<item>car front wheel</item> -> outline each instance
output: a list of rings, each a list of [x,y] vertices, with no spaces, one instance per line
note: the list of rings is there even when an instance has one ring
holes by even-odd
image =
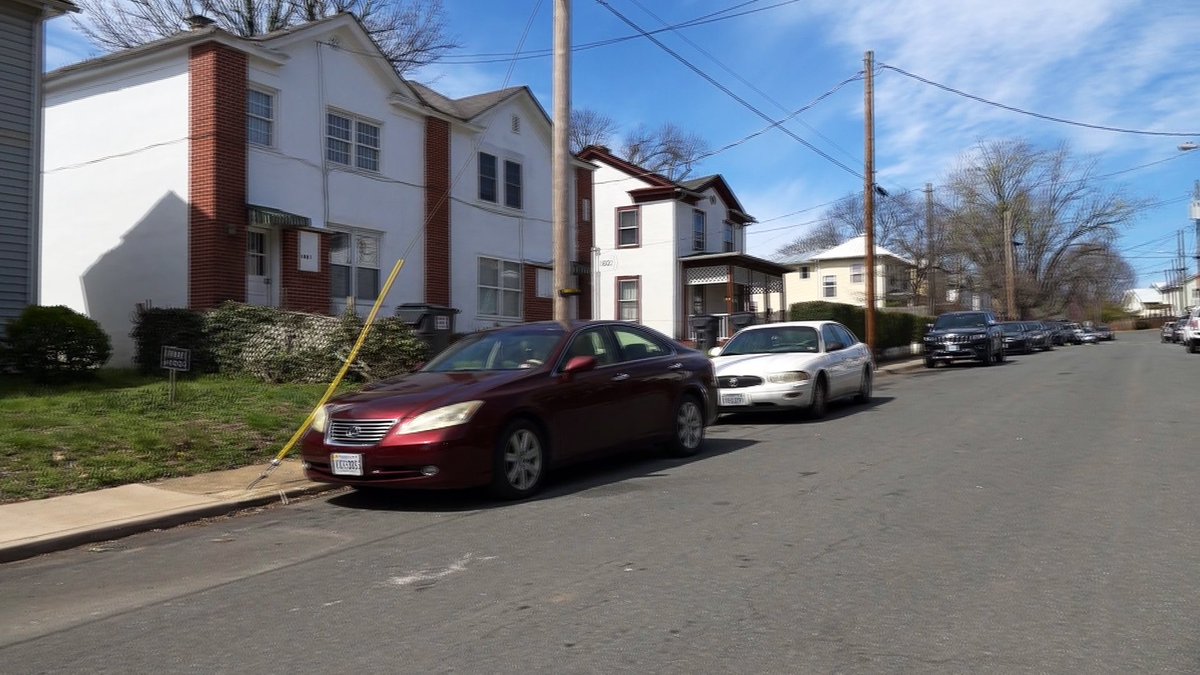
[[[814,386],[812,402],[809,409],[809,414],[812,418],[817,419],[823,418],[827,414],[828,408],[828,392],[826,379],[822,376],[817,379]]]
[[[493,495],[499,498],[512,500],[524,498],[536,492],[541,485],[545,473],[546,451],[540,430],[530,420],[516,420],[508,425],[500,437],[494,454],[493,473],[490,488]]]
[[[697,399],[691,395],[685,395],[676,407],[674,419],[674,433],[668,448],[670,455],[678,457],[685,457],[695,455],[700,449],[704,438],[705,428],[704,414]]]

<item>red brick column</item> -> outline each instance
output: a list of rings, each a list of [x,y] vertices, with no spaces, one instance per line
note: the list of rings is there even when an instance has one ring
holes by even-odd
[[[246,200],[247,144],[246,131],[247,63],[245,54],[211,41],[191,48],[189,70],[189,204],[188,271],[189,307],[196,309],[212,308],[227,300],[246,301],[246,241],[247,211]]]
[[[593,171],[583,168],[575,168],[575,186],[576,202],[575,206],[576,224],[576,243],[575,260],[589,266],[593,264],[592,250],[594,243],[594,224]],[[581,294],[577,297],[578,319],[593,319],[592,296],[592,274],[578,276],[578,285]],[[584,199],[592,208],[585,209]]]
[[[286,229],[281,232],[281,272],[280,305],[281,309],[322,314],[329,314],[331,306],[331,284],[329,260],[330,238],[327,232],[318,233],[320,240],[318,264],[319,272],[304,272],[299,270],[299,230]]]
[[[426,118],[425,149],[425,285],[424,300],[430,304],[451,306],[450,281],[451,258],[450,253],[450,137],[449,122],[431,116]]]

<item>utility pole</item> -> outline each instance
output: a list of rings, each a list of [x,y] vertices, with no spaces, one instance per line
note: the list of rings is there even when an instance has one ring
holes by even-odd
[[[1013,253],[1013,235],[1012,212],[1006,205],[1003,212],[1004,239],[1006,276],[1007,316],[1008,321],[1017,319],[1016,312],[1015,279],[1015,269]]]
[[[570,0],[555,0],[553,21],[554,25],[553,96],[554,119],[552,143],[552,174],[553,207],[552,218],[553,269],[555,293],[553,300],[553,319],[561,322],[570,319],[570,271],[568,226],[569,214],[569,174],[571,169],[569,147],[570,91]]]
[[[865,321],[866,342],[873,355],[875,352],[875,271],[874,248],[874,143],[873,98],[873,80],[874,62],[873,51],[866,51],[864,59],[865,83],[865,148],[864,199],[865,263],[866,300]]]
[[[1196,265],[1196,270],[1195,285],[1197,297],[1197,301],[1200,302],[1200,180],[1196,180],[1194,184],[1193,198],[1191,203],[1190,214],[1195,226],[1194,253],[1194,257]]]
[[[936,315],[936,272],[934,264],[934,237],[933,214],[933,189],[931,183],[927,183],[925,188],[926,198],[926,211],[925,215],[926,223],[927,249],[927,288],[929,312],[931,317]]]

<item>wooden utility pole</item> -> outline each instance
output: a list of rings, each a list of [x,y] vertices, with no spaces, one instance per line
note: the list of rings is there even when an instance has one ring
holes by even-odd
[[[1006,274],[1007,320],[1016,320],[1016,306],[1015,283],[1015,268],[1013,252],[1013,227],[1011,210],[1006,206],[1003,212],[1004,239],[1003,243],[1004,247]]]
[[[554,0],[554,25],[553,98],[554,117],[552,146],[552,180],[553,202],[552,223],[553,269],[555,291],[553,301],[553,318],[557,321],[567,321],[570,317],[570,271],[569,248],[569,176],[571,168],[569,146],[570,92],[570,0]]]
[[[866,51],[864,59],[865,83],[865,146],[864,199],[865,267],[866,298],[865,321],[866,343],[874,355],[875,351],[875,272],[874,249],[874,133],[873,110],[873,51]]]
[[[933,214],[933,188],[931,183],[927,183],[925,188],[926,198],[926,211],[925,215],[926,223],[927,249],[927,273],[926,284],[928,299],[928,310],[931,317],[936,315],[936,279]]]

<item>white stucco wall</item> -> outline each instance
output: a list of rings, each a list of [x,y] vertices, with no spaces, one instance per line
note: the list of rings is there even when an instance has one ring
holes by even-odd
[[[114,350],[109,366],[124,367],[132,365],[129,316],[139,301],[159,307],[187,305],[188,97],[187,56],[183,53],[165,55],[153,63],[105,71],[67,86],[52,81],[46,85],[45,114],[41,289],[42,305],[65,305],[95,318],[112,338]]]

